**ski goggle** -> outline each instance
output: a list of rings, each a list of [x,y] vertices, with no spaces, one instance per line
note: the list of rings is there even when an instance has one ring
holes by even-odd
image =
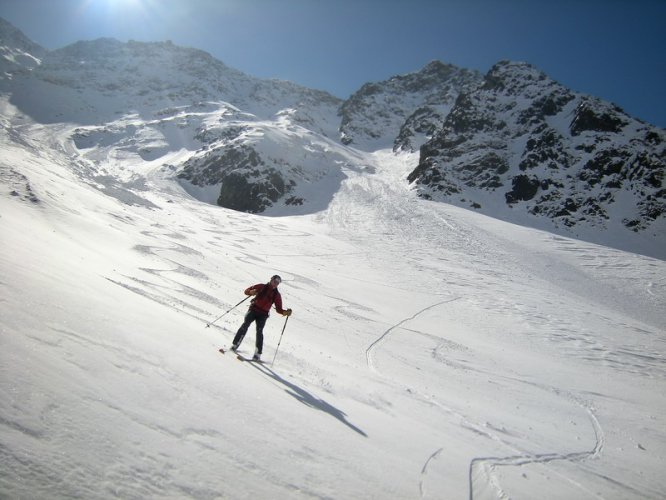
[[[276,282],[278,284],[282,283],[281,282],[281,277],[278,275],[274,275],[271,279],[271,281]]]

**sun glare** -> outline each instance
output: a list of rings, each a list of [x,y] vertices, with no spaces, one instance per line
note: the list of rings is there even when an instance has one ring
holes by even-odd
[[[144,0],[88,0],[88,3],[93,4],[103,5],[110,6],[136,6],[142,4]]]
[[[80,7],[81,14],[89,19],[100,27],[105,26],[107,27],[112,26],[118,29],[122,29],[123,27],[132,32],[136,29],[137,23],[148,22],[156,12],[159,6],[160,0],[82,0]]]
[[[84,0],[84,8],[97,9],[110,13],[123,13],[142,12],[150,9],[150,5],[155,3],[156,0]]]

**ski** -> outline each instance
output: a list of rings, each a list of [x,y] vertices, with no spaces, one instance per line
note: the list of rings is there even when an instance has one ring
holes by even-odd
[[[235,353],[237,354],[236,358],[241,361],[248,362],[264,364],[264,361],[255,359],[250,357],[247,357],[237,352]],[[222,354],[224,354],[228,351],[223,347],[218,349],[218,351]]]
[[[261,360],[254,360],[256,359],[246,357],[240,354],[238,354],[237,357],[238,360],[245,362],[257,363],[262,364],[265,362]]]

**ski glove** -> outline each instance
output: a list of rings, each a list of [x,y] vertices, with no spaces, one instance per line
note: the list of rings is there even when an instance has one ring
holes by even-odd
[[[292,309],[288,309],[283,312],[283,316],[287,316],[287,317],[291,316],[292,312]]]

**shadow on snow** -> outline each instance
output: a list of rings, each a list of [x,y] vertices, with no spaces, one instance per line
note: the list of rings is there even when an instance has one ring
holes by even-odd
[[[254,368],[288,388],[285,392],[307,406],[320,410],[329,414],[362,436],[367,437],[367,434],[362,430],[349,422],[345,413],[321,399],[314,396],[307,391],[283,378],[265,364],[261,363],[248,363]]]

